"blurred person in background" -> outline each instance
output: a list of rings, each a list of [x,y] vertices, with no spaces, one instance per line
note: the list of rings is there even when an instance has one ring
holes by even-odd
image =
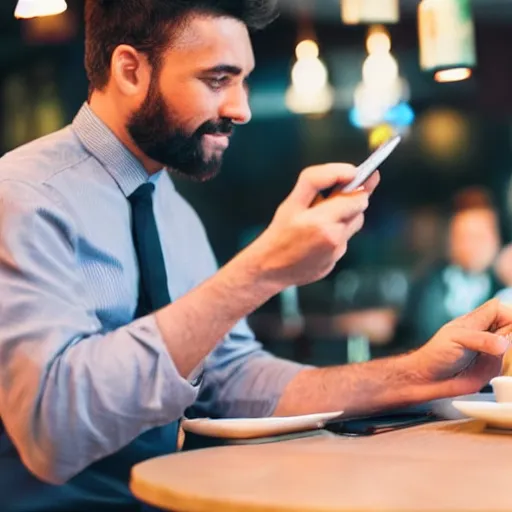
[[[503,286],[494,270],[494,264],[501,248],[501,239],[497,212],[486,192],[477,188],[470,188],[459,193],[454,199],[454,212],[451,217],[448,228],[447,256],[433,265],[413,282],[400,322],[397,335],[399,345],[403,341],[407,347],[420,345],[437,331],[441,326],[459,316],[465,314],[494,297]]]

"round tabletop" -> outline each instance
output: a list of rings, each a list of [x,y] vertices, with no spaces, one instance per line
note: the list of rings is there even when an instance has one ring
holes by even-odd
[[[255,445],[234,445],[181,453],[144,462],[133,468],[131,486],[133,494],[142,501],[162,509],[177,512],[210,512],[214,510],[229,512],[449,512],[471,511],[494,512],[512,511],[512,433],[487,431],[481,422],[465,420],[430,424],[369,437],[349,438],[324,432],[320,435],[283,442]]]

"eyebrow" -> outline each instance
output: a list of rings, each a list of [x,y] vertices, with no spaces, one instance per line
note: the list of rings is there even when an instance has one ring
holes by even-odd
[[[204,73],[217,73],[219,74],[224,73],[229,74],[234,76],[238,76],[242,74],[243,70],[240,67],[226,64],[222,64],[217,66],[204,70]]]

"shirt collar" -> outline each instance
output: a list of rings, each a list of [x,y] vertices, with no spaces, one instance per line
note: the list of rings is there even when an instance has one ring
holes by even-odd
[[[92,110],[88,104],[84,103],[71,125],[83,145],[105,168],[118,185],[126,197],[130,196],[138,187],[148,181],[149,175],[142,164],[126,147]]]

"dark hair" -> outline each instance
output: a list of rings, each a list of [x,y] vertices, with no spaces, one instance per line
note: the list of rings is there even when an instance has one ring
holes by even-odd
[[[202,14],[231,17],[240,20],[251,30],[259,30],[271,23],[277,16],[277,0],[85,0],[85,26],[86,30],[85,47],[86,52],[85,65],[91,89],[104,89],[109,79],[110,63],[115,48],[122,44],[127,44],[146,54],[152,66],[158,68],[162,54],[169,44],[172,37],[187,21],[193,14]]]
[[[478,186],[472,186],[464,189],[455,194],[453,201],[453,210],[455,214],[464,212],[470,210],[494,210],[493,201],[491,195],[485,188]]]

